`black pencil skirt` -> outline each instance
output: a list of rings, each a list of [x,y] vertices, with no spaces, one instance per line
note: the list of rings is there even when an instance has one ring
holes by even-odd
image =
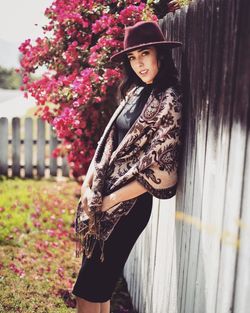
[[[92,257],[89,259],[85,257],[82,258],[82,264],[76,281],[72,291],[74,295],[91,302],[105,302],[111,299],[114,290],[117,282],[122,272],[127,259],[136,241],[148,223],[151,215],[153,196],[147,192],[138,197],[137,202],[127,215],[122,216],[118,223],[116,225],[109,237],[105,242],[104,247],[104,260],[102,263],[100,258],[101,250],[98,242],[95,246]]]

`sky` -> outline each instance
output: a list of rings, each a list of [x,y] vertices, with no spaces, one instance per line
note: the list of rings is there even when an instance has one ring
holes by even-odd
[[[48,20],[44,15],[45,9],[53,3],[53,0],[0,0],[0,66],[9,67],[16,67],[18,63],[18,58],[19,52],[17,48],[24,41],[29,38],[34,40],[39,36],[43,36],[42,26],[47,24]],[[21,91],[9,91],[0,89],[0,117],[4,116],[10,118],[17,116],[23,116],[27,109],[35,105],[35,100],[30,97],[28,99],[24,98]]]
[[[48,20],[44,15],[45,8],[52,4],[53,0],[0,0],[0,39],[10,42],[15,43],[22,43],[25,39],[30,38],[34,39],[42,35],[42,27]],[[35,26],[36,23],[39,26]]]
[[[18,67],[19,65],[19,57],[20,53],[18,48],[22,42],[29,38],[33,41],[39,36],[43,37],[43,31],[42,27],[48,23],[48,19],[44,14],[46,8],[50,6],[53,2],[53,0],[0,0],[0,66],[5,68]]]

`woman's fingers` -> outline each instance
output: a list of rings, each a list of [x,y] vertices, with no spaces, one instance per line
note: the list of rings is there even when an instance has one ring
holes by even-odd
[[[87,189],[87,187],[83,185],[81,187],[81,198],[82,200]]]
[[[90,188],[89,187],[85,187],[81,189],[81,199],[82,207],[85,212],[88,216],[90,215],[90,211],[88,201],[89,203],[89,198],[92,192]]]
[[[180,9],[180,6],[178,1],[177,0],[173,0],[169,2],[168,5],[168,10],[171,12],[176,11],[174,10]]]
[[[82,207],[85,212],[89,217],[90,215],[90,211],[87,201],[86,197],[83,197],[85,198],[81,201],[82,203]]]
[[[179,1],[177,0],[173,0],[169,2],[168,5],[171,6],[178,6],[179,8],[180,4],[179,6]]]

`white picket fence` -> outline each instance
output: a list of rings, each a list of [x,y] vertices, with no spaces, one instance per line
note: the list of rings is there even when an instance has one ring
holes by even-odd
[[[148,224],[133,248],[127,261],[123,272],[126,279],[131,296],[132,296],[134,308],[141,313],[177,313],[177,268],[176,264],[177,260],[176,256],[175,211],[176,197],[166,200],[160,200],[153,197],[153,206],[150,220]]]
[[[40,118],[36,119],[28,118],[23,119],[17,118],[13,118],[11,121],[6,118],[0,118],[0,175],[11,177],[28,177],[26,178],[38,177],[59,176],[57,175],[69,176],[69,170],[66,158],[59,157],[57,158],[52,157],[52,152],[57,146],[59,142],[52,128],[46,127],[46,123]]]
[[[250,82],[249,42],[250,22],[249,16],[250,2],[243,0],[209,0],[192,1],[190,7],[176,11],[174,15],[168,14],[160,23],[162,29],[174,36],[170,39],[179,40],[184,43],[183,51],[174,51],[175,61],[183,78],[184,94],[184,122],[183,159],[181,163],[177,194],[175,198],[167,200],[154,199],[152,215],[146,228],[136,243],[125,265],[124,272],[135,309],[140,313],[250,313],[250,161],[250,138],[249,134],[250,116],[249,86]]]

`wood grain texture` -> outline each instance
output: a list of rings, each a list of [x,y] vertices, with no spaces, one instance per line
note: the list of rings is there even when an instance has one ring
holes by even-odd
[[[154,204],[153,214],[149,224],[137,242],[125,266],[124,273],[127,280],[137,282],[129,285],[129,290],[138,313],[152,312],[157,313],[248,313],[250,302],[250,255],[249,251],[250,217],[249,211],[250,203],[249,168],[250,164],[249,141],[250,111],[249,101],[250,71],[250,21],[249,17],[250,2],[245,0],[224,0],[202,1],[192,1],[190,6],[164,17],[159,23],[167,38],[183,42],[183,50],[173,50],[173,57],[181,77],[184,97],[183,106],[183,146],[178,187],[174,207],[170,206],[171,200],[159,200],[159,205]],[[139,271],[141,267],[145,268],[145,263],[149,269],[143,278]],[[155,241],[144,241],[150,235]],[[139,297],[145,298],[139,302],[135,300]],[[144,286],[138,283],[138,275]]]

